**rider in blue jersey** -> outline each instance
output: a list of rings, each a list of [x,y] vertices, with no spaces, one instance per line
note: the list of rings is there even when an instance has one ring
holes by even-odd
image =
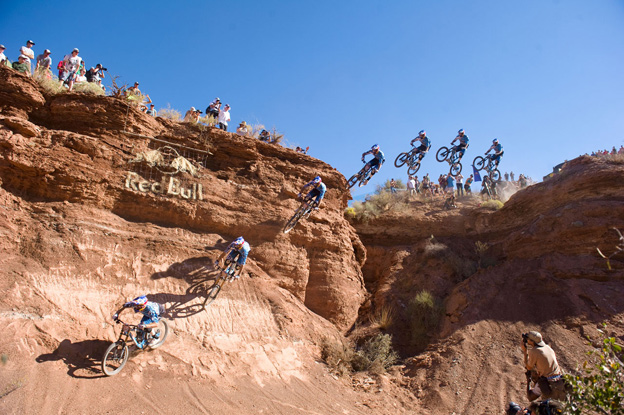
[[[311,188],[310,192],[306,195],[305,199],[310,199],[315,198],[315,205],[314,209],[318,209],[326,191],[326,185],[322,181],[320,176],[316,176],[312,181],[303,186],[298,196],[298,200],[302,198],[302,194],[309,188]]]
[[[225,257],[232,262],[236,261],[239,266],[234,276],[237,278],[239,278],[243,270],[246,263],[247,258],[250,251],[250,247],[249,243],[244,240],[242,236],[234,240],[219,257],[214,263],[215,267],[219,267],[221,259]]]
[[[419,154],[419,160],[423,160],[422,159],[428,151],[431,145],[431,141],[430,140],[427,136],[425,131],[421,129],[418,136],[412,140],[411,140],[410,144],[413,145],[415,141],[419,140],[421,144],[416,150],[414,154]]]
[[[502,146],[499,142],[497,138],[493,140],[493,145],[487,151],[484,155],[488,155],[489,152],[493,150],[495,152],[491,155],[487,157],[491,159],[491,160],[495,161],[496,167],[498,167],[500,160],[500,159],[504,152]]]
[[[452,145],[456,142],[454,141],[459,141],[458,147],[457,145],[455,150],[459,153],[459,157],[458,162],[460,161],[464,154],[469,144],[469,139],[467,135],[465,133],[463,129],[458,130],[458,134],[455,139],[451,142],[451,146]],[[449,164],[451,163],[450,159],[449,161],[448,159]]]
[[[118,318],[120,313],[127,308],[133,308],[136,313],[142,312],[143,316],[138,326],[137,337],[137,341],[141,342],[146,333],[151,333],[151,329],[157,327],[160,319],[161,310],[161,306],[157,303],[149,301],[146,296],[139,296],[130,301],[125,303],[113,316],[114,322],[119,322]],[[154,339],[148,339],[151,341],[157,339],[160,333],[156,333]]]
[[[367,163],[367,168],[371,168],[371,173],[369,177],[364,181],[360,182],[360,186],[366,185],[372,177],[373,175],[377,173],[382,165],[386,161],[383,153],[380,149],[379,145],[375,144],[370,148],[372,149],[362,154],[362,162],[364,162],[365,155],[371,154],[375,157]]]

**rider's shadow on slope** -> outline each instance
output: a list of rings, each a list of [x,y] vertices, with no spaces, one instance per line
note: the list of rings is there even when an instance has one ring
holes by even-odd
[[[73,343],[68,339],[64,339],[52,353],[42,354],[38,356],[35,360],[39,363],[62,360],[67,365],[68,369],[67,374],[75,378],[91,379],[96,378],[105,377],[100,368],[101,359],[106,349],[110,345],[110,341],[102,340],[89,340]]]
[[[166,304],[166,316],[173,319],[182,318],[187,318],[203,311],[203,300],[199,302],[193,301],[199,297],[205,297],[208,289],[218,276],[219,272],[213,268],[212,264],[216,258],[216,254],[213,260],[211,257],[202,257],[190,258],[183,261],[171,264],[166,271],[155,273],[151,276],[151,279],[173,278],[185,280],[189,285],[184,294],[159,293],[147,295],[148,299],[162,304]],[[220,248],[215,246],[213,250],[221,252]]]

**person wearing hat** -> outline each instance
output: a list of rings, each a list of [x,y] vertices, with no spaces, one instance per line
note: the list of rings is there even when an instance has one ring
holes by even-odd
[[[139,88],[138,89],[139,83],[140,82],[135,82],[133,86],[126,89],[129,94],[140,95],[141,95],[141,92]]]
[[[32,46],[36,45],[35,44],[31,39],[26,42],[26,46],[22,46],[20,49],[20,54],[25,56],[26,58],[26,62],[28,65],[28,73],[31,74],[32,72],[31,64],[31,60],[35,59],[34,51],[32,50]]]
[[[565,400],[565,395],[564,384],[561,371],[559,367],[555,353],[552,348],[545,343],[540,333],[536,331],[531,331],[523,335],[523,340],[521,347],[524,353],[524,361],[526,370],[534,374],[537,379],[532,389],[527,388],[527,398],[532,401],[540,397],[544,399],[551,398],[561,400]]]
[[[64,70],[61,79],[63,83],[68,85],[70,91],[72,91],[77,72],[80,67],[82,62],[82,58],[78,56],[79,52],[79,48],[74,48],[71,54],[65,55],[63,60],[64,64]]]
[[[227,131],[228,123],[230,120],[230,107],[227,103],[223,109],[219,109],[218,122],[217,127],[225,131]]]
[[[45,49],[43,54],[37,56],[35,72],[40,72],[45,75],[48,79],[51,79],[51,70],[52,60],[50,56],[52,52],[48,49]]]
[[[3,64],[7,59],[5,55],[4,56],[4,52],[6,49],[4,45],[0,44],[0,64]]]
[[[152,104],[150,104],[150,108],[146,111],[147,114],[152,116],[155,117],[157,116],[157,111],[155,110],[155,106],[152,102]]]
[[[27,76],[31,76],[30,71],[30,66],[27,61],[27,57],[23,54],[18,57],[18,62],[13,62],[12,67],[15,70],[26,75]]]
[[[221,107],[221,102],[219,97],[216,97],[214,101],[212,101],[206,109],[206,114],[213,118],[215,122],[218,120],[220,107]],[[212,123],[208,125],[212,126]]]
[[[242,121],[236,131],[236,133],[243,136],[247,136],[248,134],[248,130],[247,125],[245,121]]]

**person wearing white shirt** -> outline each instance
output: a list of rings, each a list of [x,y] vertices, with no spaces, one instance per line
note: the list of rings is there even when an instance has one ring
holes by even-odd
[[[22,46],[20,49],[20,54],[26,56],[26,63],[28,64],[29,74],[33,73],[32,72],[31,63],[31,59],[34,60],[35,58],[34,51],[30,48],[36,44],[31,40],[26,41],[26,46]]]
[[[230,112],[229,114],[230,107],[227,103],[222,110],[221,108],[219,111],[218,123],[217,127],[225,131],[227,131],[228,122],[230,121]]]
[[[4,54],[5,49],[6,49],[4,45],[0,44],[0,64],[3,64],[6,59],[7,59],[5,55]]]
[[[61,80],[68,85],[70,91],[72,91],[74,82],[76,79],[76,74],[82,62],[82,58],[78,56],[79,52],[79,48],[74,48],[71,54],[64,57],[65,68],[62,76]]]
[[[412,176],[408,176],[407,187],[409,196],[411,196],[415,194],[415,182]]]

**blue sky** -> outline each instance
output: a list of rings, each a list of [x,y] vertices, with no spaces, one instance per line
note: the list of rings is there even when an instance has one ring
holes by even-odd
[[[424,159],[419,175],[429,172],[434,178],[449,168],[435,161],[435,150],[450,143],[459,128],[464,128],[472,141],[463,162],[465,175],[469,174],[472,159],[489,148],[492,138],[499,138],[506,151],[499,169],[540,179],[558,163],[587,152],[624,144],[624,0],[432,1],[192,1],[168,2],[156,0],[148,2],[79,2],[19,1],[4,5],[0,23],[0,42],[8,48],[5,53],[13,61],[27,39],[35,40],[35,54],[51,48],[54,64],[76,46],[89,67],[101,63],[124,84],[139,81],[142,92],[150,94],[157,108],[169,106],[183,112],[193,105],[203,110],[216,95],[232,106],[232,122],[260,123],[284,133],[290,145],[310,146],[310,154],[332,165],[347,177],[361,168],[360,155],[375,143],[380,144],[388,161],[368,187],[354,190],[354,196],[374,190],[374,186],[392,177],[406,179],[406,169],[395,169],[393,160],[423,128],[432,140],[432,152]]]

